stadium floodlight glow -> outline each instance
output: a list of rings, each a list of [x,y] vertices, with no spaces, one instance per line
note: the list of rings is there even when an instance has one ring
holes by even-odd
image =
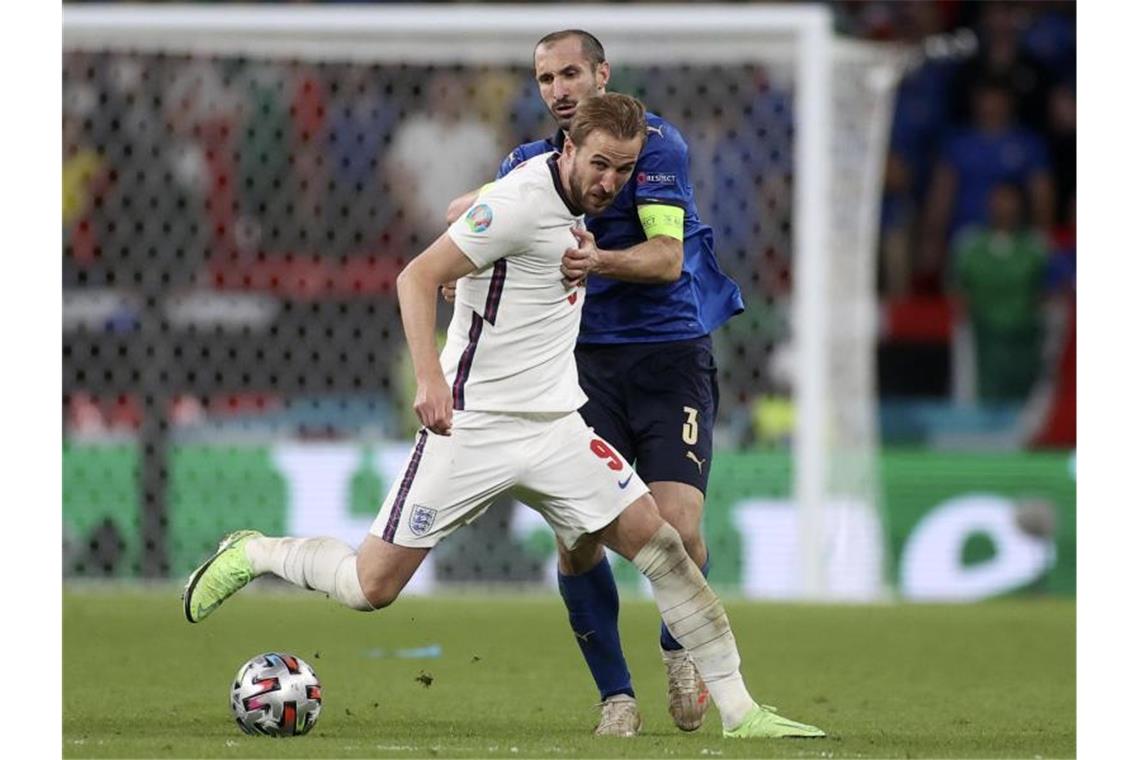
[[[852,535],[843,517],[852,505],[877,521],[880,513],[876,461],[878,446],[874,381],[875,309],[874,276],[878,230],[878,206],[892,96],[903,58],[895,50],[836,38],[827,6],[802,4],[726,5],[542,6],[495,5],[307,6],[65,5],[63,9],[63,50],[387,64],[531,65],[534,41],[552,30],[574,27],[598,32],[614,65],[768,65],[794,85],[793,310],[795,373],[794,499],[799,508],[803,590],[806,597],[873,598],[882,594],[882,535]],[[851,571],[844,556],[860,567]]]

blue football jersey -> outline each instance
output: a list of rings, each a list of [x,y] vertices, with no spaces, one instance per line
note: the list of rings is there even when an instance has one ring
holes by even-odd
[[[659,116],[647,112],[648,136],[632,176],[611,206],[598,217],[587,217],[587,227],[594,235],[599,248],[621,250],[647,241],[638,212],[639,205],[655,204],[676,206],[684,210],[683,272],[677,281],[659,285],[624,282],[594,274],[589,275],[579,338],[579,343],[596,344],[644,343],[684,340],[705,336],[745,308],[738,285],[720,270],[714,251],[712,229],[701,221],[695,203],[688,170],[688,147],[678,130]],[[518,146],[503,160],[497,177],[502,177],[519,164],[536,155],[561,150],[565,138],[561,129],[555,137]]]

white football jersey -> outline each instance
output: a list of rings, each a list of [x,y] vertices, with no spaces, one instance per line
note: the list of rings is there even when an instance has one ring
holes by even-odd
[[[579,385],[574,353],[586,289],[564,287],[560,266],[565,250],[578,244],[569,230],[584,223],[582,215],[574,213],[564,197],[554,152],[532,158],[485,189],[465,215],[452,224],[446,233],[479,269],[458,281],[453,315],[440,361],[450,386],[455,410],[499,412],[573,412],[587,401]]]

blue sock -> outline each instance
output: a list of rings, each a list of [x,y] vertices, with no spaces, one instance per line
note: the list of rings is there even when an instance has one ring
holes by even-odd
[[[676,641],[668,630],[663,620],[660,626],[660,642],[661,648],[667,651],[675,651],[683,649],[682,645]],[[706,552],[706,560],[700,569],[703,575],[707,578],[709,566],[709,554]]]
[[[629,672],[622,650],[618,630],[618,617],[619,603],[617,589],[608,559],[604,556],[599,564],[585,574],[568,576],[558,573],[559,589],[569,613],[569,620],[579,646],[597,686],[602,700],[619,693],[634,696]]]

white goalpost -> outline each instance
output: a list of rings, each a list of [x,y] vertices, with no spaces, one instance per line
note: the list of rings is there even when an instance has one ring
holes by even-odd
[[[64,53],[81,52],[393,65],[530,66],[534,41],[551,30],[582,27],[599,35],[614,66],[763,66],[794,92],[792,181],[790,232],[793,287],[790,322],[795,361],[793,392],[795,411],[792,499],[798,512],[801,597],[811,599],[875,600],[886,595],[885,540],[877,472],[878,443],[874,365],[876,330],[875,272],[880,190],[894,90],[902,65],[902,55],[889,48],[837,38],[829,9],[822,5],[617,5],[275,6],[114,5],[65,5],[62,32]],[[701,98],[688,93],[698,111]]]

